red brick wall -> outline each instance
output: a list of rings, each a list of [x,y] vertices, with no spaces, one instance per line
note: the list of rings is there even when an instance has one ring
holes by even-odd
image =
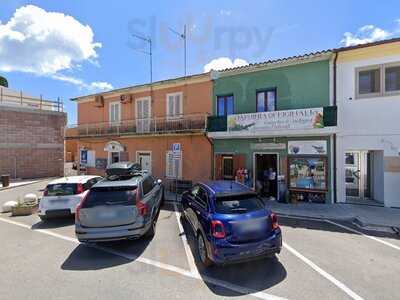
[[[63,176],[64,152],[63,129],[66,123],[66,114],[57,112],[35,110],[16,107],[10,107],[0,106],[0,174],[10,174],[13,178],[16,172],[17,178],[33,178],[59,176]]]

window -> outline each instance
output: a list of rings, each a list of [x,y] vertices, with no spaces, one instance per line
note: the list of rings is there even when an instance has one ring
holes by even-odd
[[[234,99],[233,95],[229,95],[227,96],[217,96],[217,115],[220,116],[226,116],[232,114],[234,114]]]
[[[182,117],[183,113],[183,95],[182,91],[177,93],[167,94],[167,118],[171,119],[178,118]]]
[[[289,188],[294,189],[327,190],[327,161],[326,157],[289,157]]]
[[[276,89],[268,89],[270,90],[258,91],[256,96],[257,106],[256,108],[257,112],[262,112],[275,111],[276,109]]]
[[[110,123],[116,123],[120,122],[121,117],[120,102],[111,102],[109,108],[109,119]]]
[[[114,187],[93,187],[87,196],[86,200],[82,203],[82,208],[90,208],[98,206],[110,206],[117,205],[130,206],[136,203],[136,187],[128,186],[118,186]]]
[[[223,214],[241,214],[250,212],[264,209],[264,203],[258,197],[253,194],[247,194],[249,195],[231,196],[216,197],[215,208],[215,212]]]
[[[400,91],[400,66],[386,66],[385,69],[385,92],[396,92]]]
[[[166,177],[171,178],[176,178],[177,174],[179,179],[180,178],[182,177],[182,151],[180,159],[174,159],[173,152],[171,151],[167,151],[166,156]]]
[[[202,208],[206,209],[207,207],[207,194],[205,190],[203,188],[199,187],[196,197],[196,201]]]
[[[400,93],[400,63],[394,64],[388,64],[356,69],[356,98],[365,98],[377,96],[388,96]]]
[[[144,180],[142,184],[143,190],[143,194],[146,195],[150,192],[151,192],[154,186],[154,178],[153,178],[150,176],[148,177]]]

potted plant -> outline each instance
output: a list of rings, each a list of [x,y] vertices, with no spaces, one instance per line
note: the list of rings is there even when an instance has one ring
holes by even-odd
[[[30,215],[36,212],[38,206],[37,201],[26,201],[24,202],[19,198],[16,205],[13,208],[12,206],[11,212],[12,216],[23,216]]]

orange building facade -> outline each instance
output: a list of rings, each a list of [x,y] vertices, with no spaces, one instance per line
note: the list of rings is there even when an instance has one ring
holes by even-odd
[[[79,97],[72,100],[77,102],[78,116],[78,125],[69,126],[66,132],[66,144],[76,141],[76,161],[86,173],[103,175],[107,165],[114,162],[127,160],[140,163],[143,168],[156,177],[166,180],[178,178],[183,180],[198,181],[211,179],[212,144],[206,135],[207,117],[212,112],[212,83],[209,73],[182,78],[174,79],[105,92],[100,94]],[[172,147],[173,143],[179,143],[181,147],[180,160],[173,156]]]

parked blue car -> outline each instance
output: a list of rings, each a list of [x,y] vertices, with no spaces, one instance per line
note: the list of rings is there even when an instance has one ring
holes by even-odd
[[[233,181],[211,181],[206,183],[195,184],[191,190],[184,193],[182,197],[183,216],[191,226],[196,237],[198,254],[203,265],[207,267],[213,264],[221,265],[246,261],[274,255],[280,253],[282,245],[282,233],[277,221],[277,216],[267,209],[263,201],[250,189],[246,186]]]

